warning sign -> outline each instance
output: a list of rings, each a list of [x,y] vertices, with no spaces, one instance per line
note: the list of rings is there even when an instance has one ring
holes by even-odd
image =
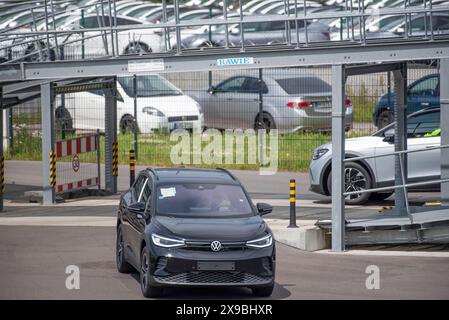
[[[80,162],[79,158],[77,154],[75,154],[72,159],[72,167],[74,172],[78,172],[80,168]]]

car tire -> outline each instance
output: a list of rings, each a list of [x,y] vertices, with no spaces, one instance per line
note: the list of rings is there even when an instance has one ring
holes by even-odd
[[[117,270],[121,273],[129,273],[133,271],[133,269],[131,265],[127,262],[124,253],[124,247],[123,234],[122,225],[118,225],[120,226],[117,228],[116,247],[116,262]]]
[[[264,129],[268,131],[268,132],[272,129],[276,129],[276,124],[273,117],[268,113],[264,112],[262,115],[262,121],[260,121],[259,117],[260,113],[256,118],[255,121],[254,128],[256,131],[260,129]]]
[[[392,111],[390,110],[385,110],[381,112],[378,117],[376,127],[377,125],[378,129],[381,129],[390,124],[393,122],[394,122],[394,116]]]
[[[388,192],[384,193],[371,193],[370,200],[377,201],[381,201],[386,199],[390,197],[394,192]]]
[[[364,167],[359,164],[355,162],[348,162],[345,166],[345,174],[344,172],[345,180],[345,186],[344,190],[348,189],[348,184],[347,179],[350,175],[350,178],[355,180],[351,182],[353,185],[353,187],[347,191],[353,191],[354,187],[358,187],[362,189],[367,189],[371,188],[372,184],[372,179],[368,171]],[[356,195],[345,197],[345,203],[349,205],[358,205],[366,203],[369,199],[372,193],[363,193],[359,195]],[[330,171],[327,177],[327,186],[330,196],[332,192],[332,176]],[[357,179],[363,178],[364,182],[362,187],[360,181],[354,179]]]
[[[64,130],[64,132],[74,132],[73,125],[73,120],[69,111],[65,108],[61,106],[60,106],[56,108],[55,113],[55,130],[60,131]]]
[[[37,51],[36,45],[34,43],[29,45],[26,49],[24,53],[25,56],[24,61],[29,62],[33,62],[40,61],[40,55]],[[38,48],[42,50],[42,60],[45,61],[55,61],[56,59],[56,54],[54,49],[47,50],[47,48],[45,44],[41,42],[39,44],[40,48]],[[27,57],[28,54],[32,54],[28,56]],[[36,52],[33,54],[30,53]]]
[[[126,115],[123,115],[120,121],[119,128],[120,126],[120,131],[123,135],[124,134],[128,132],[132,132],[131,133],[135,130],[137,125],[134,119],[134,117],[128,114],[124,114]]]
[[[254,295],[258,297],[268,297],[272,295],[274,288],[274,284],[272,284],[268,286],[259,287],[255,287],[251,289],[253,294]]]
[[[126,48],[124,52],[126,54],[136,54],[151,53],[152,51],[152,50],[147,44],[140,42],[132,43],[131,41]]]
[[[163,288],[152,286],[150,283],[150,260],[148,251],[146,247],[142,248],[141,256],[140,279],[140,283],[143,296],[147,298],[152,298],[161,296],[163,292]]]

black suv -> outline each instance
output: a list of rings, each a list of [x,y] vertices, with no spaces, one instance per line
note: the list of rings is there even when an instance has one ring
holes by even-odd
[[[273,235],[261,216],[272,211],[272,206],[260,203],[255,207],[239,181],[229,171],[222,169],[211,170],[201,169],[153,169],[149,168],[140,173],[132,187],[122,195],[118,212],[117,227],[116,259],[118,272],[131,272],[134,268],[140,271],[140,281],[142,292],[145,297],[155,297],[161,295],[164,287],[171,286],[231,286],[250,287],[256,296],[269,296],[273,292],[275,271],[275,247]]]

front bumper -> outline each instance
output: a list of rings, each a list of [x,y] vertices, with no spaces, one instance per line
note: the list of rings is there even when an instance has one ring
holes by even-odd
[[[203,114],[196,115],[182,116],[160,117],[152,116],[145,114],[138,118],[138,123],[140,131],[145,134],[153,133],[156,130],[166,130],[171,131],[177,129],[185,129],[189,130],[192,129],[201,130],[203,126],[204,119]]]
[[[252,249],[232,250],[220,252],[207,252],[194,250],[190,250],[185,248],[173,249],[165,249],[157,248],[158,253],[152,252],[152,274],[149,281],[155,286],[172,286],[219,287],[226,286],[249,287],[267,286],[274,283],[275,267],[274,246],[271,247],[262,249]],[[207,263],[215,267],[204,269],[200,263]]]

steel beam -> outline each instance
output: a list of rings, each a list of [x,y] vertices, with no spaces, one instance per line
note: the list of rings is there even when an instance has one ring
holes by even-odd
[[[394,127],[395,131],[394,143],[395,147],[395,151],[400,151],[407,150],[407,71],[406,64],[402,63],[403,67],[399,70],[393,71],[395,87],[396,103],[394,110],[394,115],[395,123]],[[407,154],[400,154],[395,156],[395,161],[394,165],[395,169],[395,185],[407,184]],[[395,194],[395,205],[397,212],[401,215],[408,215],[407,194],[406,189],[396,189]]]
[[[51,204],[55,203],[55,190],[50,187],[50,152],[54,147],[54,99],[52,83],[46,83],[41,85],[41,102],[42,146],[42,170],[43,200],[43,204]]]
[[[440,116],[441,136],[441,145],[449,144],[449,59],[440,59],[440,108],[441,112]],[[449,179],[449,149],[441,149],[441,179]],[[441,183],[441,199],[443,204],[449,205],[449,183]]]
[[[3,89],[0,85],[0,131],[1,135],[0,152],[0,211],[3,211],[3,191],[4,193],[2,179],[4,182],[4,168],[1,167],[4,166],[3,156]]]
[[[227,70],[237,69],[282,67],[338,64],[346,64],[388,62],[398,62],[410,60],[417,60],[449,58],[449,40],[434,40],[433,42],[417,41],[387,42],[372,44],[367,44],[363,46],[356,44],[310,46],[306,48],[297,48],[287,45],[256,47],[247,47],[245,52],[240,52],[238,48],[214,48],[203,50],[184,51],[182,55],[176,55],[172,53],[153,53],[148,56],[129,56],[112,59],[107,58],[103,59],[26,63],[22,63],[22,80],[57,78],[63,75],[67,78],[94,77],[122,75],[131,76],[136,73],[136,69],[142,72],[155,72],[160,73]],[[251,58],[245,62],[220,65],[217,61],[232,58]],[[2,66],[0,66],[0,76]]]
[[[345,143],[345,109],[344,105],[345,89],[345,70],[343,65],[333,65],[332,68],[332,251],[340,252],[345,250],[345,222],[344,199],[343,193],[344,191],[344,165]]]
[[[382,63],[380,64],[367,64],[352,66],[347,66],[345,69],[346,75],[347,77],[357,75],[361,75],[375,73],[388,72],[390,71],[401,70],[403,64],[399,63]]]
[[[105,90],[105,137],[104,141],[105,147],[105,189],[110,192],[115,193],[117,192],[117,176],[113,175],[113,143],[117,141],[117,110],[116,87],[116,81],[115,79],[111,89]]]

